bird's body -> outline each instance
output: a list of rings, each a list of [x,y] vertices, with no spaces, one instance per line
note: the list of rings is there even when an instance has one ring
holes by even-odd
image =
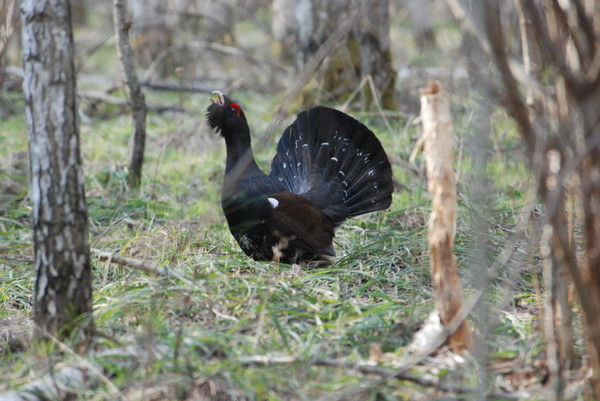
[[[244,114],[239,105],[216,91],[218,99],[207,109],[207,124],[219,131],[226,141],[227,155],[222,201],[222,206],[232,234],[244,252],[256,260],[274,260],[286,263],[302,263],[327,260],[335,254],[333,247],[334,229],[347,218],[386,208],[390,205],[393,188],[391,166],[379,141],[367,127],[344,113],[325,107],[316,107],[299,114],[295,122],[284,131],[271,166],[271,173],[267,175],[256,164],[251,149],[249,128]]]

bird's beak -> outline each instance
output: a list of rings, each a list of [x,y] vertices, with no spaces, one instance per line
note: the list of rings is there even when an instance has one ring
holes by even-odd
[[[213,104],[218,104],[219,106],[223,106],[225,102],[223,93],[221,91],[215,90],[217,91],[213,91],[212,94],[216,95],[216,99],[214,98],[212,98],[210,99]]]

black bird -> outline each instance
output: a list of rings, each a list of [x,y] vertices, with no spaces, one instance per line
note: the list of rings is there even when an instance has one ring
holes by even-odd
[[[391,203],[393,188],[391,167],[381,143],[366,126],[342,112],[326,107],[315,107],[300,113],[294,122],[284,132],[278,144],[269,175],[265,174],[255,162],[251,147],[250,131],[243,109],[219,91],[215,91],[216,97],[207,109],[207,123],[225,139],[227,151],[225,175],[222,196],[222,206],[232,234],[244,252],[255,260],[272,260],[288,263],[328,262],[335,254],[332,244],[335,229],[347,218],[387,208]]]

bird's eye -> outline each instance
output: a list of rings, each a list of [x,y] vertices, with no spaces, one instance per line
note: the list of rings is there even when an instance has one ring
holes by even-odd
[[[230,107],[231,111],[233,111],[238,116],[240,115],[241,111],[241,110],[240,106],[236,103],[231,103]]]

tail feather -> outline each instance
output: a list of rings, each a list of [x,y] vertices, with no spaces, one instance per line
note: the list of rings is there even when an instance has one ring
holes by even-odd
[[[390,205],[393,188],[391,167],[381,143],[367,127],[353,118],[339,111],[324,107],[316,107],[299,114],[295,122],[286,129],[278,145],[277,153],[272,162],[271,176],[281,182],[291,191],[307,198],[333,220],[335,224],[340,224],[346,218],[386,208]]]

